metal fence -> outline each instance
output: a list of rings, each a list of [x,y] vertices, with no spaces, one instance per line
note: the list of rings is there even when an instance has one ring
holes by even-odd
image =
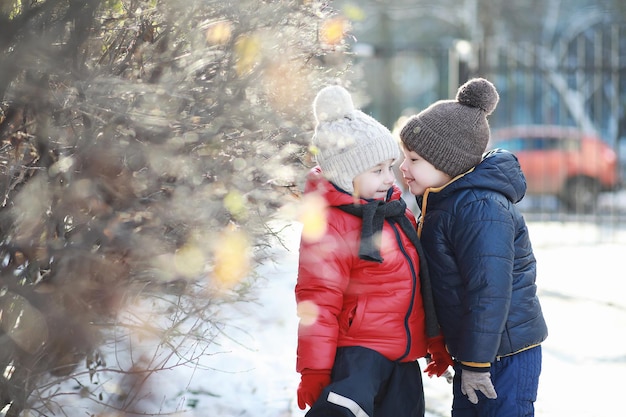
[[[576,126],[586,130],[596,129],[610,145],[615,146],[620,138],[626,138],[626,120],[624,116],[624,100],[626,93],[626,26],[614,24],[609,26],[597,25],[570,37],[562,37],[553,46],[519,43],[499,44],[494,55],[482,57],[480,72],[492,76],[501,96],[501,101],[492,119],[493,125],[536,124],[552,124]]]
[[[573,126],[580,130],[593,132],[614,151],[618,159],[618,170],[622,179],[626,179],[626,121],[624,105],[626,101],[626,25],[613,24],[593,26],[561,38],[552,45],[509,43],[499,45],[494,56],[482,56],[480,72],[493,78],[501,98],[497,111],[491,116],[491,124],[493,128],[523,125],[546,125]],[[529,215],[547,218],[570,219],[573,215],[578,219],[605,221],[608,217],[613,224],[623,224],[626,211],[626,198],[622,186],[614,190],[589,197],[598,199],[592,212],[588,210],[571,210],[553,195],[529,195],[526,208]],[[588,165],[593,164],[597,155],[588,154],[584,156]],[[564,165],[563,170],[572,169]]]
[[[621,178],[626,179],[626,24],[597,24],[583,28],[572,28],[549,45],[509,42],[491,40],[490,47],[461,40],[448,40],[439,47],[416,45],[363,57],[366,79],[369,73],[368,89],[373,95],[368,111],[392,127],[391,115],[416,112],[438,99],[452,98],[458,86],[470,77],[483,76],[493,81],[500,95],[500,101],[496,110],[489,119],[493,129],[522,125],[553,125],[574,127],[584,131],[593,131],[618,155]],[[529,195],[523,206],[529,217],[540,219],[594,221],[609,222],[614,225],[624,224],[626,217],[626,191],[619,190],[599,193],[593,212],[572,210],[554,195]]]

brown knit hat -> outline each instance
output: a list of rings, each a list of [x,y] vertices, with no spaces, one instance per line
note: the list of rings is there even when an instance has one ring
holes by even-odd
[[[410,118],[402,129],[400,135],[401,140],[407,149],[415,152],[429,162],[437,169],[453,177],[463,173],[467,171],[479,163],[490,139],[490,130],[487,118],[494,110],[499,100],[499,96],[493,84],[485,79],[481,78],[475,78],[467,82],[458,89],[455,100],[442,100],[434,103],[418,114]]]

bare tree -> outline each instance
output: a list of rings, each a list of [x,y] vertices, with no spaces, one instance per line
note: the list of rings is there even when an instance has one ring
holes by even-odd
[[[267,237],[274,233],[267,225],[278,208],[297,195],[311,127],[310,102],[318,86],[342,78],[351,65],[343,53],[344,26],[325,2],[256,0],[223,1],[197,0],[7,0],[0,2],[0,232],[0,408],[12,417],[27,409],[44,416],[63,412],[57,398],[71,394],[93,399],[94,407],[116,409],[120,415],[144,412],[137,404],[152,371],[197,361],[229,318],[219,315],[220,305],[248,299],[255,263],[263,258]],[[60,391],[59,382],[85,374],[95,381],[104,372],[124,373],[122,391],[112,394],[83,384],[73,392]],[[128,348],[116,363],[107,363],[103,350],[113,351]],[[151,341],[146,348],[133,347],[138,338]]]

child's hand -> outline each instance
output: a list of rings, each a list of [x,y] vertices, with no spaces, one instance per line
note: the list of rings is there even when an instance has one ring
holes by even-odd
[[[454,375],[450,370],[449,366],[444,364],[445,370],[441,371],[442,367],[441,363],[435,362],[431,357],[427,357],[426,360],[427,365],[424,371],[428,376],[432,378],[434,376],[440,377],[443,376],[450,385],[453,381]]]
[[[474,404],[478,404],[478,399],[476,391],[482,392],[487,398],[492,399],[498,398],[490,377],[490,372],[476,372],[463,369],[461,372],[461,392],[468,397],[468,400]]]
[[[301,410],[305,409],[307,405],[311,406],[316,402],[324,388],[329,385],[331,380],[330,375],[330,370],[315,370],[305,369],[302,371],[301,380],[297,391],[298,405]]]
[[[428,352],[431,358],[427,358],[427,365],[424,371],[430,378],[435,375],[438,377],[442,376],[448,371],[448,367],[453,365],[452,359],[445,346],[444,340],[442,336],[438,336],[430,339],[428,345]],[[447,375],[445,379],[448,379]]]

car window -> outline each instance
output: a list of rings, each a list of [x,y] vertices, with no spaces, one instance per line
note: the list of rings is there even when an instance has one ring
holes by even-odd
[[[562,138],[551,136],[530,136],[526,137],[515,137],[497,141],[496,146],[513,152],[526,151],[549,151],[553,150],[574,151],[580,150],[580,141],[576,138]]]
[[[537,145],[536,149],[541,150],[557,150],[562,149],[563,143],[561,139],[554,137],[547,137],[543,138],[535,138]]]
[[[522,151],[520,150],[525,150],[524,140],[520,138],[514,138],[510,139],[507,139],[496,142],[497,147],[513,152]]]
[[[519,137],[502,140],[497,142],[497,146],[512,152],[535,150],[548,150],[559,149],[560,145],[560,141],[558,138],[533,136],[531,137]]]
[[[581,147],[581,140],[580,140],[576,138],[568,138],[563,140],[563,149],[567,151],[574,152],[579,151]]]

